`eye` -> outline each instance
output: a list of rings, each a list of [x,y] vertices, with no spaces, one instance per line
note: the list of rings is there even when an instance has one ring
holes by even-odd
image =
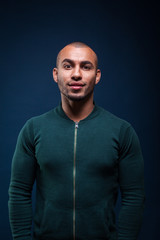
[[[62,66],[66,69],[70,69],[71,67],[71,65],[69,64],[65,64]]]
[[[83,68],[85,70],[90,70],[91,68],[91,66],[89,65],[84,65]]]

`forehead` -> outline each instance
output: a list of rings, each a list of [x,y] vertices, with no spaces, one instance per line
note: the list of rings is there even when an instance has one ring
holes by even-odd
[[[67,46],[65,47],[60,51],[59,56],[59,60],[60,64],[64,59],[71,59],[73,61],[79,61],[77,62],[85,61],[89,61],[93,63],[94,64],[96,64],[96,55],[92,49],[88,47],[77,47],[71,46]]]

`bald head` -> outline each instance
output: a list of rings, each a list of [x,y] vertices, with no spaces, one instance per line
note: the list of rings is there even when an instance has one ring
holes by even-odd
[[[64,48],[60,50],[57,56],[56,63],[56,67],[58,68],[60,60],[62,54],[66,49],[70,47],[79,48],[89,48],[87,49],[91,51],[90,52],[93,56],[95,61],[96,69],[98,68],[98,58],[95,52],[86,44],[82,42],[73,42],[69,44],[64,47]]]

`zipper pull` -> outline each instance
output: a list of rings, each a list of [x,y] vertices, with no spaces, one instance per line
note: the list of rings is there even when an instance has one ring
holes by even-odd
[[[78,122],[75,122],[75,128],[78,128]]]

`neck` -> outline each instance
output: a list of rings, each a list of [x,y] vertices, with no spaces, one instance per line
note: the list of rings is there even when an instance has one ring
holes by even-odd
[[[93,95],[91,98],[78,101],[69,100],[69,99],[64,96],[63,95],[61,99],[62,101],[62,106],[63,110],[68,117],[75,122],[78,122],[83,119],[87,117],[92,111],[94,107],[93,99]]]

